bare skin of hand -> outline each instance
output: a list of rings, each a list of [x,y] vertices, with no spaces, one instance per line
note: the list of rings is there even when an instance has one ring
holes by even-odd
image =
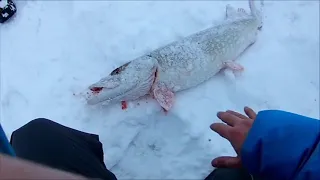
[[[237,112],[229,110],[225,112],[218,112],[217,117],[225,123],[215,123],[210,126],[211,129],[230,142],[237,154],[237,157],[224,156],[218,157],[212,160],[212,166],[219,168],[238,168],[242,167],[241,158],[241,150],[248,133],[251,128],[253,123],[256,118],[256,114],[250,107],[244,107],[244,111],[247,116]]]
[[[85,178],[85,177],[56,169],[55,169],[45,166],[29,161],[18,158],[13,158],[13,157],[2,154],[0,154],[0,179],[30,179],[53,180],[51,179],[59,180],[59,179],[63,180],[67,179],[72,180],[84,180],[88,178]]]

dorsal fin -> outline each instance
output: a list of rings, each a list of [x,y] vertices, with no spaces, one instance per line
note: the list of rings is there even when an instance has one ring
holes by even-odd
[[[242,8],[238,8],[237,10],[229,4],[227,4],[226,9],[226,13],[225,18],[228,19],[234,19],[239,18],[250,15]]]
[[[260,29],[263,25],[263,14],[264,0],[260,0],[260,8],[259,10],[256,8],[254,0],[249,0],[249,6],[251,13],[251,15],[255,17],[259,20],[260,25]]]

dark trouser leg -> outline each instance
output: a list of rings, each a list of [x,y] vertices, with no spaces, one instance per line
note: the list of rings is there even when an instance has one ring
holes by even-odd
[[[257,178],[253,178],[246,170],[242,169],[223,168],[217,168],[219,169],[216,169],[208,175],[205,179],[206,180],[257,180]]]
[[[82,175],[91,178],[97,178],[109,180],[116,179],[115,175],[106,169],[106,167],[103,161],[103,151],[102,146],[97,135],[85,133],[77,130],[66,127],[47,119],[37,119],[30,122],[13,132],[10,142],[17,156],[21,158],[43,164],[55,168]]]

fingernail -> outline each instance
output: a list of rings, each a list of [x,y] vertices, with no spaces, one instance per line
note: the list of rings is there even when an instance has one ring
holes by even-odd
[[[212,162],[212,166],[217,166],[218,164],[218,160],[213,160]]]
[[[211,130],[213,130],[214,126],[214,124],[211,124],[210,127]]]

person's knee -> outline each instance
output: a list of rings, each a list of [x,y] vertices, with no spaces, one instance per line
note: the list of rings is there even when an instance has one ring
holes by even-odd
[[[37,127],[37,128],[46,127],[49,125],[51,125],[56,122],[54,122],[51,120],[44,118],[37,118],[33,120],[32,120],[23,126],[24,127],[32,128]]]
[[[23,126],[16,130],[17,131],[21,130],[22,129],[31,129],[44,128],[53,124],[54,122],[51,120],[44,118],[38,118],[33,120],[32,120]]]
[[[51,124],[56,124],[53,121],[45,118],[38,118],[33,120],[32,120],[26,124],[16,130],[12,133],[11,139],[15,139],[20,137],[27,136],[32,132],[33,135],[35,133],[42,130],[47,129],[47,127],[53,125]]]

